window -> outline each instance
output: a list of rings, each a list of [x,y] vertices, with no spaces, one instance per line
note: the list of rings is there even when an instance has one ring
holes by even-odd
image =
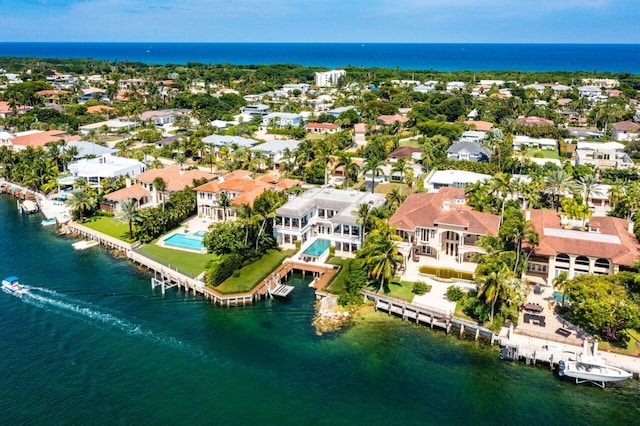
[[[570,259],[568,255],[563,253],[561,253],[556,256],[556,262],[559,263],[567,263],[567,265],[570,261]]]
[[[609,269],[610,267],[610,262],[606,259],[600,258],[595,261],[595,267],[598,268],[604,268]]]

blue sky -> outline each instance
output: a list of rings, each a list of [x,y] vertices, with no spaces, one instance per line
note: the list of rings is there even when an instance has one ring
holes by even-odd
[[[0,41],[107,41],[282,42],[418,42],[591,43],[640,43],[640,0],[151,0],[0,0]]]

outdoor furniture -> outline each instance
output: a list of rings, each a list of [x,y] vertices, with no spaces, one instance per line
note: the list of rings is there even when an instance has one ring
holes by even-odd
[[[544,308],[541,305],[532,303],[528,303],[524,305],[524,309],[527,311],[533,312],[535,313],[539,313],[543,312]]]
[[[538,285],[537,284],[534,288],[534,294],[538,295],[543,293],[543,289]]]

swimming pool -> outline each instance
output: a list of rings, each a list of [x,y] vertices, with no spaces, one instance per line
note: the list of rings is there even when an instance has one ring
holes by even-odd
[[[329,240],[322,239],[318,239],[312,243],[303,253],[303,254],[311,256],[319,257],[328,249],[331,244]]]
[[[164,239],[163,241],[165,245],[178,248],[196,251],[200,252],[204,249],[203,238],[206,233],[205,231],[199,231],[192,233],[176,233]]]

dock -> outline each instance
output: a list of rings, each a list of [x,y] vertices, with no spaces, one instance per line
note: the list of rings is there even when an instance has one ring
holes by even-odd
[[[76,250],[85,250],[99,245],[99,242],[95,240],[83,240],[72,244],[72,247]]]
[[[448,333],[454,328],[458,331],[459,335],[469,334],[473,336],[476,340],[481,337],[488,340],[492,345],[497,342],[502,338],[489,329],[471,321],[466,320],[452,316],[450,313],[430,307],[418,305],[392,298],[367,290],[361,290],[365,300],[373,302],[374,310],[386,312],[390,315],[394,315],[406,320],[411,320],[419,324],[425,325],[431,328],[436,328],[441,329]]]

